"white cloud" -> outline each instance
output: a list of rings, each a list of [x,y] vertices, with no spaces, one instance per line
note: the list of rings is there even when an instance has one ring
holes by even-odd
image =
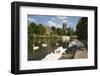
[[[57,28],[62,28],[62,24],[54,22],[55,21],[48,21],[47,25],[51,27],[52,26],[56,27]]]
[[[33,18],[30,18],[29,16],[28,21],[30,23],[35,22],[37,21]]]
[[[52,17],[51,16],[51,20],[56,20],[56,18]]]
[[[56,26],[56,23],[52,21],[48,21],[47,25],[48,23],[48,26]]]
[[[62,20],[63,23],[67,23],[69,21],[66,20]]]
[[[57,27],[62,28],[62,25],[61,24],[57,24]]]
[[[68,18],[63,16],[58,16],[57,19],[64,20]]]
[[[68,22],[67,19],[69,17],[61,16],[57,16],[59,17],[55,17],[62,23],[67,23]]]

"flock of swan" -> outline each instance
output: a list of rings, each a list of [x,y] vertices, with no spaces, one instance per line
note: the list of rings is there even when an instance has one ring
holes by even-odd
[[[45,56],[46,57],[41,60],[57,60],[61,57],[64,52],[65,54],[66,48],[65,49],[61,46],[59,47],[56,49],[55,49],[54,53],[52,52],[49,54]]]
[[[33,46],[33,50],[38,50],[39,48],[39,46],[36,46],[34,43]],[[45,43],[40,44],[43,46],[41,47],[47,47],[47,44]],[[58,46],[60,44],[56,42],[56,46]]]
[[[38,50],[39,48],[40,47],[33,44],[33,50]],[[47,47],[47,44],[43,43],[45,44],[42,44],[42,47]]]
[[[84,44],[78,40],[74,40],[70,42],[69,43],[68,47],[64,48],[62,46],[56,47],[58,48],[53,51],[55,52],[52,52],[46,55],[42,60],[57,60],[64,54],[67,49],[72,47],[75,46],[79,47],[84,46]],[[33,43],[33,50],[38,50],[39,48],[39,46],[35,46]],[[47,44],[42,44],[42,47],[47,47]],[[59,45],[57,42],[56,45]]]

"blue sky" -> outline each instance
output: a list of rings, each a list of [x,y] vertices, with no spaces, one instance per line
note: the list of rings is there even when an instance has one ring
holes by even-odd
[[[81,17],[77,16],[53,16],[47,15],[49,16],[45,15],[28,15],[28,23],[36,22],[34,23],[39,24],[44,24],[46,26],[53,26],[57,27],[62,28],[63,23],[66,23],[68,28],[69,27],[70,27],[74,29],[75,31],[76,27],[76,26]]]

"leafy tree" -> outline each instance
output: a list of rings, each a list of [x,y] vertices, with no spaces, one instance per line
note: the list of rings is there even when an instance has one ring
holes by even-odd
[[[87,34],[88,28],[88,21],[87,17],[83,17],[79,20],[79,24],[78,22],[76,29],[76,32],[78,36],[78,39],[83,40],[87,40],[88,39],[87,36],[88,32]]]
[[[74,34],[74,30],[72,28],[68,28],[67,31],[68,31],[67,34],[68,35],[70,36]]]
[[[52,26],[51,29],[53,34],[57,34],[57,31],[56,27]]]
[[[41,35],[45,34],[46,30],[46,29],[43,24],[39,24],[38,27],[38,33]]]
[[[28,27],[28,32],[32,34],[34,34],[38,33],[37,28],[38,30],[37,26],[38,25],[34,23],[30,23],[30,25]]]
[[[64,35],[65,33],[65,31],[63,29],[59,28],[58,27],[56,31],[58,35]]]
[[[51,27],[52,31],[56,31],[56,28],[53,26]]]
[[[41,35],[45,34],[46,29],[45,28],[43,24],[40,24],[38,25],[34,23],[31,23],[28,27],[28,33],[31,34]]]

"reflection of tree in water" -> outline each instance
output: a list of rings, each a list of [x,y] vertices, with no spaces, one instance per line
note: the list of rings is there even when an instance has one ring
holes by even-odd
[[[57,48],[57,47],[55,43],[58,42],[59,39],[55,38],[51,38],[47,37],[48,38],[44,37],[41,38],[37,37],[39,38],[35,37],[33,41],[33,45],[34,43],[35,45],[40,47],[38,48],[40,49],[36,50],[28,51],[28,60],[41,60],[43,58],[49,53],[53,51],[55,51],[53,50]],[[49,46],[46,47],[42,47],[42,45],[41,47],[42,43],[45,43]],[[34,53],[32,52],[34,51]],[[39,42],[40,42],[40,43],[39,44]]]
[[[39,46],[39,49],[38,50],[32,50],[33,52],[28,51],[29,54],[28,54],[28,60],[40,60],[43,59],[48,54],[52,52],[54,52],[55,49],[60,46],[62,46],[63,48],[67,48],[66,53],[67,53],[67,55],[65,55],[65,58],[69,58],[70,59],[74,58],[74,56],[77,50],[76,49],[80,49],[78,47],[74,46],[70,48],[68,48],[69,42],[62,42],[62,40],[61,39],[57,39],[57,38],[50,38],[50,37],[46,37],[46,38],[45,37],[40,38],[38,37],[38,38],[37,37],[34,38],[34,43],[33,44],[35,44],[35,45]],[[41,46],[42,43],[46,43],[48,45],[47,47],[43,47]],[[86,41],[81,42],[84,44],[86,43]],[[56,45],[57,42],[59,45]],[[85,48],[87,49],[85,45]],[[69,57],[67,55],[70,55]],[[64,58],[63,56],[62,58]],[[35,52],[33,53],[33,52]],[[67,57],[66,56],[67,56]]]

